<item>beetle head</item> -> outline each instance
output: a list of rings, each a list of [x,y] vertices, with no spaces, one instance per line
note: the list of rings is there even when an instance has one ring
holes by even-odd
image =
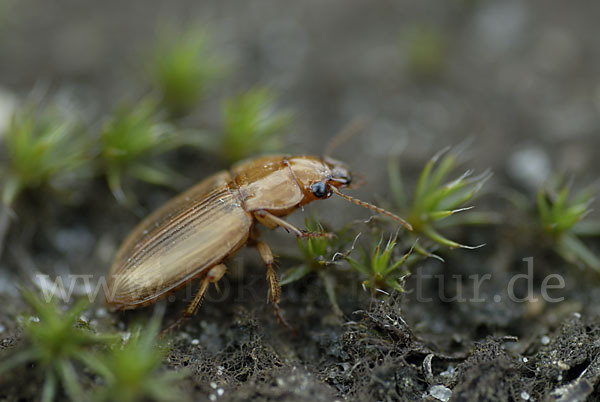
[[[324,157],[323,161],[329,168],[331,172],[330,176],[328,178],[329,185],[338,188],[342,188],[349,187],[353,180],[353,177],[348,167],[342,162],[328,157]]]
[[[376,206],[342,193],[340,189],[349,187],[352,182],[352,175],[347,167],[344,163],[328,157],[322,158],[304,156],[289,159],[289,163],[294,175],[304,194],[303,200],[300,205],[301,206],[318,199],[325,199],[335,194],[359,206],[370,209],[380,214],[385,215],[403,224],[408,230],[412,230],[411,225],[396,215]]]
[[[306,156],[290,158],[289,162],[294,175],[304,194],[302,205],[318,199],[325,199],[330,197],[333,193],[332,188],[341,188],[348,187],[352,181],[352,177],[346,165],[339,161],[329,158],[322,158]]]

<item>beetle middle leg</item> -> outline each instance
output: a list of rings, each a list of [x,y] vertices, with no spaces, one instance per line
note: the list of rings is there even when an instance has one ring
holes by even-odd
[[[256,241],[255,246],[259,252],[261,257],[267,268],[267,279],[269,286],[269,299],[275,310],[275,314],[281,323],[290,329],[291,327],[282,316],[278,303],[279,304],[281,293],[281,288],[275,271],[273,267],[274,259],[271,249],[265,242],[260,241]]]
[[[299,228],[283,219],[264,210],[260,210],[253,213],[256,220],[268,228],[273,229],[277,227],[281,227],[289,233],[293,233],[300,238],[311,238],[326,237],[330,238],[333,237],[333,233],[323,232],[316,232],[306,231]]]
[[[200,286],[194,298],[178,319],[167,327],[163,332],[167,332],[179,326],[184,322],[195,314],[203,299],[211,282],[217,286],[217,282],[222,278],[226,271],[226,268],[225,264],[220,264],[211,268],[202,279]]]

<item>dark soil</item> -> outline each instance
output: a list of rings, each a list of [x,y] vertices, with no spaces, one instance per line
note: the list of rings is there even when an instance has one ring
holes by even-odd
[[[429,259],[416,266],[406,284],[407,293],[376,297],[361,289],[359,276],[347,270],[332,270],[343,318],[334,315],[321,280],[313,274],[283,288],[281,308],[294,330],[279,325],[266,301],[264,270],[254,250],[242,251],[232,262],[220,294],[213,289],[197,315],[175,333],[165,369],[187,368],[192,374],[180,385],[195,400],[449,400],[600,400],[600,287],[597,273],[565,263],[536,231],[535,192],[552,171],[568,174],[577,189],[597,180],[600,139],[600,50],[597,27],[600,3],[589,1],[399,1],[369,2],[357,0],[312,1],[162,1],[0,0],[0,89],[24,98],[34,87],[75,101],[96,124],[124,97],[136,98],[146,90],[142,61],[152,44],[157,24],[166,21],[206,24],[216,47],[232,61],[233,72],[183,124],[194,128],[198,121],[217,128],[221,98],[260,83],[281,91],[283,104],[297,113],[287,152],[320,154],[325,142],[356,115],[371,118],[369,129],[336,151],[336,158],[347,161],[368,180],[354,195],[384,205],[390,202],[385,173],[387,157],[400,154],[403,173],[411,187],[427,159],[446,145],[461,145],[469,138],[464,167],[478,171],[491,167],[495,175],[486,186],[486,195],[475,202],[479,211],[494,210],[503,216],[502,223],[491,227],[467,227],[451,235],[462,243],[487,245],[477,250],[439,251],[445,262]],[[50,275],[105,274],[118,244],[138,220],[177,191],[130,182],[143,207],[133,212],[118,206],[101,178],[74,187],[68,205],[41,191],[21,197],[0,265],[0,357],[5,358],[23,342],[16,318],[27,310],[16,288],[37,271]],[[412,72],[407,51],[412,31],[431,26],[441,34],[445,54],[437,72]],[[35,367],[23,367],[0,379],[0,401],[38,400],[43,379]],[[369,217],[369,212],[339,200],[330,200],[289,218],[300,226],[311,212],[332,228]],[[215,157],[185,150],[170,155],[166,162],[194,182],[224,167]],[[100,299],[87,317],[100,330],[125,330],[131,322],[148,320],[153,308],[118,314],[107,313]],[[279,256],[297,253],[293,237],[279,231],[264,236]],[[564,279],[564,287],[547,292],[555,301],[542,297],[544,279],[553,273]],[[176,318],[189,295],[182,291],[168,306],[165,322]],[[508,285],[517,274],[528,274],[528,258],[533,258],[532,275]],[[490,274],[477,290],[470,276]],[[290,257],[279,258],[282,270],[294,263]],[[521,197],[527,201],[521,210],[511,200]],[[91,373],[82,373],[89,386],[95,382]],[[598,239],[586,243],[600,253]]]

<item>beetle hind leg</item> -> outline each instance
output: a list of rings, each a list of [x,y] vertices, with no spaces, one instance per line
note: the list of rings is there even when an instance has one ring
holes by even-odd
[[[184,322],[195,314],[201,303],[209,287],[210,283],[214,283],[217,287],[217,282],[222,278],[226,271],[226,266],[222,263],[211,268],[202,279],[198,290],[194,298],[178,319],[164,330],[163,333],[167,332],[180,326]]]

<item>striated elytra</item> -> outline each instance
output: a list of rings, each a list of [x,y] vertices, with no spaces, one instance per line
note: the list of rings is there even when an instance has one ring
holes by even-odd
[[[266,265],[270,302],[274,305],[276,314],[280,318],[278,306],[281,291],[273,265],[273,255],[267,244],[258,240],[254,228],[257,222],[271,229],[279,227],[300,237],[330,236],[330,234],[304,231],[282,219],[304,205],[318,199],[325,199],[336,194],[356,204],[393,218],[411,229],[404,220],[380,208],[341,193],[340,189],[350,186],[352,178],[348,169],[343,163],[333,159],[310,156],[289,156],[276,155],[257,158],[235,164],[231,170],[216,173],[169,201],[142,221],[127,237],[119,249],[109,272],[107,302],[113,310],[133,309],[152,304],[193,280],[200,279],[200,286],[194,299],[172,327],[194,314],[211,282],[215,283],[224,275],[226,268],[223,262],[247,243],[256,247]]]

